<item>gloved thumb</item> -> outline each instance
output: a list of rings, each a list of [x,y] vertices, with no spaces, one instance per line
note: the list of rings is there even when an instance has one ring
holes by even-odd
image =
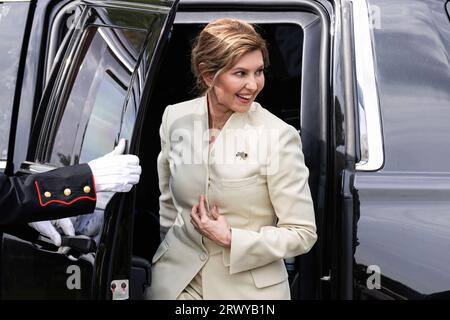
[[[125,151],[126,141],[125,139],[121,138],[119,142],[116,147],[115,147],[113,151],[112,151],[105,156],[108,156],[121,155]]]
[[[59,247],[61,244],[61,237],[60,235],[50,221],[38,221],[40,222],[35,222],[29,223],[29,225],[43,235],[49,238],[55,245]]]

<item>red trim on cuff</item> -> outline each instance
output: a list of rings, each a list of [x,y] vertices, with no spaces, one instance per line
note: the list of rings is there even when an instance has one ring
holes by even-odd
[[[92,173],[92,180],[94,191],[95,196],[97,192],[96,191],[96,186],[94,176]]]
[[[96,197],[94,198],[86,196],[82,196],[75,199],[69,202],[64,201],[60,200],[51,200],[45,203],[45,205],[42,201],[42,198],[40,192],[37,181],[35,181],[36,191],[37,189],[38,194],[39,202],[42,207],[44,207],[53,202],[59,203],[67,205],[70,205],[75,202],[79,200],[86,199],[94,201],[96,201]],[[94,189],[95,191],[95,187],[94,185]]]

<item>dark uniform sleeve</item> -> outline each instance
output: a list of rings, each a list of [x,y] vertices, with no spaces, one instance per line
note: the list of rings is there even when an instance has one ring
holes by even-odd
[[[50,220],[94,212],[96,200],[95,182],[90,167],[86,164],[81,164],[57,169],[43,173],[19,177],[8,177],[0,173],[0,226],[18,223],[30,222],[40,220]]]

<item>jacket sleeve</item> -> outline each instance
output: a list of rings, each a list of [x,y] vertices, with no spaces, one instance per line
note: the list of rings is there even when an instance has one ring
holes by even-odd
[[[170,148],[170,138],[168,135],[167,121],[169,106],[165,110],[162,118],[162,122],[160,128],[161,151],[157,159],[157,166],[159,182],[160,195],[159,200],[160,212],[159,210],[160,218],[160,229],[161,237],[163,238],[176,219],[177,211],[174,205],[172,195],[170,188],[170,176],[171,178],[170,166],[168,156]]]
[[[44,173],[15,177],[8,177],[0,173],[0,225],[6,225],[29,222],[40,220],[49,220],[84,214],[93,212],[95,208],[96,200],[95,184],[91,170],[87,164],[83,164],[56,169]]]
[[[230,261],[230,274],[236,273],[256,268],[284,258],[292,257],[306,253],[311,249],[317,239],[314,210],[308,182],[309,172],[304,162],[304,156],[301,149],[301,141],[298,132],[291,126],[287,126],[281,131],[278,145],[274,147],[270,154],[271,168],[267,175],[267,183],[271,202],[277,217],[277,226],[263,226],[259,232],[232,228],[232,235],[231,248],[228,253]]]

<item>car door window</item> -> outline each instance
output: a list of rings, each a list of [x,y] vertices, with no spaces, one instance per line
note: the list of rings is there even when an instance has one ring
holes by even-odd
[[[66,101],[62,115],[55,127],[55,133],[50,152],[50,163],[60,166],[89,161],[112,150],[121,132],[122,127],[129,127],[133,124],[124,124],[123,121],[134,121],[134,119],[123,117],[125,108],[134,106],[126,105],[127,101],[133,101],[133,99],[127,100],[128,92],[131,87],[132,76],[138,60],[139,52],[142,48],[145,40],[145,32],[118,28],[111,28],[92,26],[85,31],[85,40],[82,46],[87,48],[80,59],[75,69],[76,73],[73,78],[73,82],[66,91]]]
[[[29,7],[29,3],[11,3],[5,2],[0,4],[0,51],[2,54],[0,61],[0,95],[3,99],[0,103],[0,161],[7,159],[8,144],[11,118],[16,82],[22,43],[26,22]]]

